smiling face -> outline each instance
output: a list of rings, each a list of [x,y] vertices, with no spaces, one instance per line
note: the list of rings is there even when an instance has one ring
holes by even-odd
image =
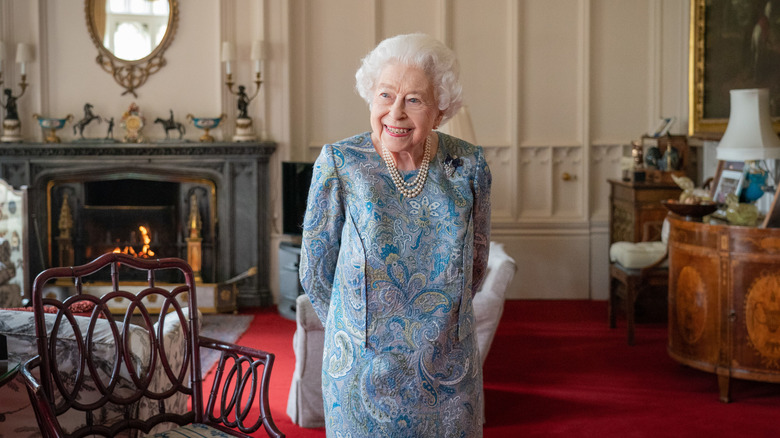
[[[425,141],[431,130],[441,122],[442,114],[438,107],[432,84],[424,71],[418,68],[398,63],[391,63],[383,69],[374,89],[370,118],[374,142],[381,141],[382,145],[395,155],[404,152],[416,157],[421,156]]]

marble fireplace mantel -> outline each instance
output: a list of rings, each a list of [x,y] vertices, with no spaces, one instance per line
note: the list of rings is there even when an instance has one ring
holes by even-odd
[[[38,272],[48,267],[52,258],[49,231],[49,215],[54,216],[52,206],[48,205],[47,192],[54,182],[120,177],[127,178],[147,175],[177,177],[207,181],[214,186],[217,216],[216,281],[223,282],[257,266],[258,274],[239,282],[238,307],[272,306],[273,302],[269,286],[270,246],[269,192],[268,163],[277,145],[272,141],[203,143],[176,141],[136,144],[85,141],[58,144],[36,143],[0,143],[0,177],[15,187],[28,186],[30,265],[30,282]]]

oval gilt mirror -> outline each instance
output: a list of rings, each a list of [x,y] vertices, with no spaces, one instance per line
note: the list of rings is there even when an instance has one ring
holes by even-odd
[[[136,89],[145,83],[150,75],[160,70],[166,63],[163,55],[173,40],[178,22],[178,0],[85,0],[85,12],[88,30],[91,38],[99,51],[96,61],[106,71],[126,90],[121,95],[130,93],[137,97]]]

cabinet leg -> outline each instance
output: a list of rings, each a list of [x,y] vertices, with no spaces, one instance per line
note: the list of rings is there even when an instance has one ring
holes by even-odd
[[[634,345],[635,341],[635,305],[638,293],[637,292],[638,284],[632,279],[628,281],[626,289],[626,312],[627,322],[628,340],[627,338],[628,345]]]
[[[608,320],[610,328],[616,328],[616,307],[617,303],[616,284],[614,279],[610,279],[609,291],[608,310]]]
[[[719,400],[724,403],[730,403],[730,376],[726,375],[718,375],[719,396]]]

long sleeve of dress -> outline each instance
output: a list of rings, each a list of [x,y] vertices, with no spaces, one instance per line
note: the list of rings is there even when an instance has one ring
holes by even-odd
[[[336,168],[334,150],[326,144],[315,163],[304,219],[299,275],[303,289],[310,299],[316,313],[324,325],[327,318],[337,262],[339,254],[341,233],[345,220],[345,211],[340,183]]]
[[[474,292],[478,291],[486,274],[489,253],[491,221],[491,210],[490,197],[492,180],[492,176],[484,155],[484,150],[480,147],[477,156],[477,166],[473,185],[474,195],[473,215],[474,231],[474,253],[472,287]]]

